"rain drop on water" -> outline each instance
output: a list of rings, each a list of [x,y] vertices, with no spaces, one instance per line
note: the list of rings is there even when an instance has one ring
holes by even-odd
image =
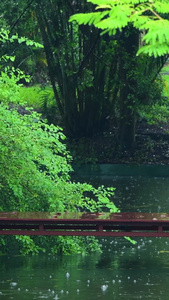
[[[106,291],[108,287],[108,285],[102,285],[101,287],[102,291]]]

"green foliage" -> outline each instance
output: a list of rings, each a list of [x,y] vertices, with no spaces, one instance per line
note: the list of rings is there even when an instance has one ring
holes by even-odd
[[[34,102],[39,101],[41,92],[19,86],[20,80],[26,79],[24,73],[12,67],[15,60],[15,56],[5,55],[1,61],[0,89],[1,94],[0,103],[0,124],[1,128],[0,137],[0,188],[1,192],[0,211],[62,211],[68,210],[73,211],[81,210],[86,211],[100,211],[107,210],[111,212],[118,212],[118,209],[111,200],[115,189],[102,186],[98,188],[86,183],[76,183],[71,181],[71,158],[64,144],[65,138],[61,128],[46,124],[40,115],[27,108],[20,114],[17,106],[25,103],[34,107]],[[90,110],[99,113],[94,115],[97,120],[104,110],[105,100],[109,97],[104,95],[105,91],[109,91],[112,81],[107,78],[103,87],[103,76],[116,68],[115,49],[112,57],[111,44],[107,48],[106,41],[100,40],[98,46],[97,31],[93,31],[89,39],[88,30],[83,30],[79,33],[77,25],[65,25],[71,12],[63,8],[54,10],[50,8],[57,7],[57,1],[44,2],[46,6],[42,8],[40,0],[37,4],[37,13],[45,43],[46,41],[48,65],[53,64],[49,71],[53,80],[51,85],[56,87],[55,95],[57,102],[66,113],[64,117],[74,127],[75,118],[80,130],[87,127],[91,130],[94,118],[92,114],[87,125],[83,120],[87,120]],[[17,244],[23,254],[42,252],[63,253],[100,250],[97,241],[92,238],[68,238],[60,237],[56,238],[38,237],[32,238],[23,236],[16,238]],[[9,32],[1,30],[0,39],[3,44],[11,43],[26,44],[27,46],[40,47],[37,43],[14,34],[9,37]],[[0,238],[1,244],[5,247],[10,246],[9,238]],[[86,54],[92,45],[92,55],[89,61]],[[44,97],[50,98],[52,108],[52,97],[48,91]],[[98,12],[98,21],[102,21],[103,13]],[[49,16],[47,7],[51,12],[55,11],[55,15]],[[104,49],[106,56],[98,58]],[[111,65],[108,70],[106,64],[110,63],[110,58],[112,58]],[[77,46],[77,42],[84,45],[83,49]],[[46,110],[47,101],[42,101]],[[123,19],[126,13],[126,9],[123,13]],[[101,49],[101,52],[96,52],[96,49]],[[64,27],[64,32],[59,31]],[[31,90],[33,95],[28,95]],[[104,17],[108,16],[106,11]],[[95,44],[99,47],[94,48]],[[103,116],[107,114],[108,109]],[[79,125],[81,120],[81,128]]]
[[[12,55],[3,54],[0,58],[0,100],[4,103],[8,103],[23,104],[22,100],[20,96],[20,87],[21,85],[20,83],[23,79],[26,83],[30,82],[30,76],[28,75],[26,76],[24,72],[18,68],[15,68],[14,65],[16,57]],[[9,43],[17,42],[18,44],[25,43],[27,47],[28,46],[36,48],[44,48],[42,47],[44,46],[39,43],[33,41],[25,37],[19,37],[18,34],[12,35],[11,36],[10,31],[3,28],[1,28],[0,31],[0,42],[4,44]]]
[[[149,107],[143,107],[141,111],[140,112],[140,116],[148,121],[149,124],[156,124],[161,125],[159,124],[166,123],[169,119],[169,103],[168,99],[167,101],[165,100],[163,104],[161,104],[157,103],[151,106],[151,110],[150,111]]]
[[[11,70],[10,76],[5,77],[6,73],[2,71],[0,79],[0,85],[5,92],[1,100],[0,107],[0,125],[1,129],[0,136],[0,190],[1,194],[0,205],[0,210],[5,211],[57,211],[62,212],[66,210],[73,211],[80,209],[84,211],[100,211],[107,209],[112,212],[117,212],[118,210],[114,204],[108,199],[113,195],[113,188],[105,188],[102,186],[97,189],[88,184],[71,182],[70,173],[72,169],[70,164],[71,158],[64,143],[65,138],[61,128],[47,124],[41,120],[41,115],[25,107],[23,115],[18,112],[18,105],[20,102],[17,98],[20,92],[21,86],[17,84],[18,76],[14,77]],[[36,253],[40,251],[46,251],[46,245],[47,243],[45,238],[35,239],[28,237],[15,237],[23,254]],[[52,246],[50,251],[57,251],[66,253],[71,251],[76,252],[100,249],[97,243],[93,243],[93,248],[85,245],[84,240],[80,239],[75,248],[73,240],[62,238],[57,250]],[[1,238],[1,244],[5,247],[7,242]],[[8,90],[12,94],[7,94]]]
[[[144,80],[139,80],[140,90],[145,101],[142,101],[142,103],[139,107],[138,112],[140,117],[147,120],[149,124],[156,124],[160,125],[160,124],[168,122],[169,118],[169,82],[168,75],[163,75],[163,73],[168,73],[168,65],[166,64],[162,70],[161,72],[161,76],[157,78],[153,84],[147,80],[147,78],[142,79]],[[146,93],[149,97],[149,101],[147,101],[146,97]]]
[[[24,104],[25,102],[28,107],[31,107],[36,110],[40,111],[41,106],[41,102],[42,88],[38,85],[34,85],[36,86],[24,87],[26,86],[21,86],[21,88],[19,90],[19,98],[23,100]]]
[[[46,206],[45,201],[48,197],[55,200],[55,193],[53,189],[58,178],[58,172],[66,179],[68,178],[68,173],[71,169],[67,164],[68,155],[64,145],[59,141],[65,138],[62,134],[59,128],[55,128],[54,126],[49,126],[41,122],[38,115],[36,113],[26,114],[24,116],[20,116],[16,110],[9,110],[8,108],[1,104],[0,108],[1,120],[0,118],[1,134],[0,150],[1,164],[1,186],[4,196],[5,189],[10,190],[13,195],[13,206],[9,202],[7,210],[34,210],[44,209],[42,203]],[[65,153],[65,157],[61,156]],[[44,193],[43,197],[40,196]]]
[[[137,243],[134,239],[133,241],[130,237],[125,237],[126,241],[127,240],[134,245]]]
[[[24,78],[25,81],[29,81],[29,76],[25,76],[25,74],[20,70],[13,67],[5,67],[5,71],[1,71],[0,82],[0,101],[4,103],[10,103],[21,104],[25,104],[21,96],[20,98],[20,84],[18,84],[19,81]]]
[[[47,86],[41,90],[39,94],[40,98],[39,99],[39,107],[42,114],[47,120],[48,124],[52,124],[59,125],[60,115],[58,108],[54,95],[52,88],[49,86]]]
[[[161,72],[162,73],[163,87],[163,96],[167,99],[169,99],[169,75],[168,77],[169,73],[169,67],[168,62],[163,68]]]
[[[29,114],[21,115],[14,109],[9,109],[6,105],[0,104],[0,124],[1,128],[0,139],[0,185],[1,195],[0,206],[2,211],[62,211],[66,210],[73,211],[80,209],[90,211],[101,211],[106,208],[111,211],[118,211],[114,204],[109,201],[109,197],[113,195],[113,188],[109,188],[105,189],[103,186],[97,189],[91,185],[71,182],[69,172],[72,170],[70,164],[70,157],[63,142],[65,138],[60,128],[50,125],[45,124],[40,120],[39,115],[33,112]],[[22,252],[27,253],[43,251],[43,247],[35,243],[29,238],[17,238],[18,241],[23,244]]]
[[[9,110],[8,107],[1,104],[0,109],[0,124],[1,128],[0,139],[0,185],[1,195],[0,206],[2,211],[62,211],[66,210],[73,211],[80,209],[90,211],[101,211],[106,208],[111,211],[119,211],[111,201],[107,198],[113,195],[113,188],[104,189],[103,186],[97,189],[88,184],[84,184],[71,182],[69,173],[71,170],[70,161],[70,157],[63,142],[65,138],[60,129],[52,125],[50,126],[40,121],[38,114],[34,113],[22,116],[15,110]],[[23,245],[22,252],[27,253],[43,251],[43,247],[39,246],[29,238],[17,238]],[[68,251],[68,240],[63,243],[63,253]],[[73,243],[69,249],[72,251]],[[80,251],[80,247],[75,250]],[[65,249],[65,242],[67,248]]]
[[[75,22],[80,25],[84,24],[92,25],[101,31],[101,35],[108,33],[117,42],[116,53],[116,57],[118,64],[115,70],[118,84],[116,84],[117,93],[114,114],[117,112],[119,127],[119,138],[121,146],[130,149],[135,145],[135,135],[136,123],[138,115],[143,117],[152,122],[166,121],[168,118],[168,107],[161,104],[162,99],[161,95],[162,91],[157,82],[159,73],[166,60],[169,53],[169,22],[168,18],[169,4],[167,0],[156,1],[136,0],[122,0],[124,1],[115,0],[111,1],[107,0],[88,0],[87,2],[94,4],[96,9],[92,12],[86,9],[86,13],[75,14],[70,18],[70,22]],[[156,115],[153,119],[152,111]]]
[[[81,14],[76,14],[71,17],[69,21],[75,21],[79,24],[92,24],[99,29],[103,30],[103,33],[116,34],[117,30],[121,30],[131,24],[142,33],[142,45],[138,51],[138,55],[143,53],[144,54],[152,55],[155,57],[161,56],[169,53],[169,22],[165,15],[169,13],[169,5],[168,0],[150,1],[142,0],[144,1],[136,0],[125,0],[121,1],[117,0],[116,1],[102,0],[87,0],[95,5],[97,5],[95,9],[97,12]]]
[[[3,44],[7,42],[14,43],[12,42],[16,41],[20,44],[24,43],[28,46],[34,46],[36,48],[43,48],[43,45],[39,43],[29,39],[30,38],[24,37],[19,37],[17,33],[12,35],[10,35],[10,31],[6,29],[2,28],[0,30],[0,40]]]
[[[83,11],[86,6],[85,0],[69,5],[65,1],[60,2],[53,0],[49,3],[48,1],[40,1],[37,5],[36,15],[41,32],[48,65],[49,74],[58,108],[67,135],[74,138],[89,137],[102,130],[106,123],[106,118],[109,114],[112,103],[112,95],[116,93],[117,89],[112,82],[113,71],[116,67],[117,61],[116,56],[116,52],[112,50],[112,41],[99,36],[96,28],[90,29],[81,25],[80,27],[75,23],[69,23],[68,21],[72,12],[71,5],[74,11]],[[49,111],[49,118],[54,119],[50,109]],[[48,22],[49,18],[52,21]]]
[[[96,239],[92,237],[85,237],[87,238],[79,237],[66,237],[59,236],[58,239],[58,245],[52,246],[51,252],[54,254],[58,253],[59,254],[69,254],[70,252],[73,253],[84,253],[82,254],[96,252],[101,252],[101,247],[98,243]],[[84,245],[84,241],[85,243],[85,248]]]
[[[36,110],[44,114],[45,115],[48,113],[46,112],[55,108],[53,107],[57,108],[55,98],[54,100],[54,96],[52,88],[50,86],[46,86],[42,88],[40,85],[33,85],[35,86],[24,87],[26,86],[21,86],[19,89],[19,96],[18,94],[19,99],[22,99],[23,103],[24,103],[29,107],[31,107]],[[45,99],[47,103],[45,104]]]
[[[38,246],[39,245],[36,245],[32,238],[28,236],[16,236],[16,240],[21,244],[21,254],[25,255],[32,254],[36,254],[40,252],[38,251],[43,251],[44,253],[44,249],[43,248]]]

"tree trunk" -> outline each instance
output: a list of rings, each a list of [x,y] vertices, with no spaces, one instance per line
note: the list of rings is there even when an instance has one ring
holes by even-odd
[[[136,116],[137,94],[137,78],[136,74],[137,70],[137,64],[136,53],[138,49],[139,41],[139,32],[132,28],[123,30],[122,34],[122,38],[120,44],[119,63],[120,77],[119,75],[120,83],[120,114],[119,135],[119,139],[122,146],[127,149],[132,149],[135,145],[135,136]]]

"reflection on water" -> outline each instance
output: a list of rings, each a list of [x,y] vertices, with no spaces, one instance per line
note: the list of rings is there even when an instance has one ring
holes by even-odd
[[[157,177],[152,178],[148,177],[112,177],[108,176],[106,177],[98,178],[93,181],[92,179],[84,179],[93,183],[94,181],[98,185],[104,184],[106,186],[112,186],[116,188],[115,195],[113,199],[116,205],[124,212],[131,212],[129,211],[138,212],[169,212],[169,178]]]
[[[74,299],[87,300],[102,299],[106,300],[113,299],[159,299],[168,300],[167,292],[168,288],[169,260],[169,241],[164,238],[154,238],[150,240],[146,238],[142,239],[137,238],[137,244],[133,246],[123,239],[119,238],[114,239],[110,238],[106,239],[102,239],[103,247],[103,253],[100,255],[80,256],[82,255],[70,256],[58,256],[13,257],[0,257],[1,270],[0,275],[0,299],[14,299],[18,300],[25,299]]]
[[[136,299],[153,299],[168,300],[168,296],[169,286],[168,282],[169,270],[169,238],[135,238],[137,244],[133,245],[123,238],[110,238],[100,238],[103,246],[103,253],[86,256],[79,255],[61,256],[54,256],[14,257],[0,257],[0,300],[6,300],[10,299],[19,300],[46,299],[77,300],[89,300],[102,299],[106,300],[115,299],[121,300]],[[116,178],[97,180],[97,183],[116,186],[115,199],[115,203],[119,206],[122,211],[153,212],[168,212],[169,200],[169,179],[165,178],[142,178],[121,177]]]

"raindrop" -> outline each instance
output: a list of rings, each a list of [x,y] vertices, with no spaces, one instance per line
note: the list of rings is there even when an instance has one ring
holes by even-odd
[[[15,282],[11,282],[10,285],[11,286],[13,287],[17,285],[17,283]]]
[[[102,285],[101,287],[102,291],[106,291],[108,287],[108,285]]]

